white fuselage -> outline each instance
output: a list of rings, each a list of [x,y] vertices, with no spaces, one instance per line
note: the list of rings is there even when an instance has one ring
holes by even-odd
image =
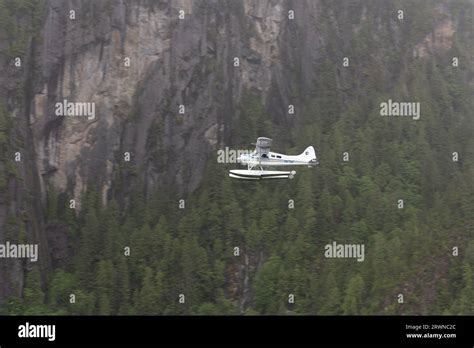
[[[286,155],[269,151],[271,139],[261,137],[257,139],[257,146],[254,152],[247,154],[243,154],[238,158],[238,162],[249,167],[245,170],[229,170],[229,177],[246,180],[275,179],[292,179],[296,173],[294,170],[290,171],[270,170],[264,169],[264,167],[283,166],[290,166],[301,165],[312,166],[318,164],[318,162],[313,145],[308,147],[299,155]]]
[[[317,164],[317,160],[313,150],[305,154],[305,152],[299,155],[291,156],[273,152],[260,156],[255,152],[248,154],[244,154],[240,156],[238,160],[241,164],[251,166],[251,167],[256,166],[266,167],[267,166],[283,166],[306,165],[313,165]]]

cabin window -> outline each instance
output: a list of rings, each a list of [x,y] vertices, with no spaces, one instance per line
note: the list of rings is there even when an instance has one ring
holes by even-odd
[[[277,158],[281,158],[281,156],[277,156]]]

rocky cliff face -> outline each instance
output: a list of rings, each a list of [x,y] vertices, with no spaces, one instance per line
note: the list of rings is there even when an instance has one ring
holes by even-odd
[[[181,191],[193,190],[199,183],[205,162],[215,145],[224,142],[227,127],[235,116],[236,105],[244,88],[254,88],[266,95],[275,77],[275,63],[279,58],[279,37],[287,11],[285,3],[272,1],[250,2],[194,2],[189,1],[137,3],[117,2],[74,2],[49,2],[40,54],[41,79],[36,83],[30,116],[42,190],[50,184],[62,192],[66,191],[78,200],[91,181],[99,186],[105,202],[118,167],[123,160],[123,153],[130,152],[130,161],[148,187],[152,188],[160,183],[177,184]],[[81,118],[58,118],[54,112],[55,103],[65,100],[79,102],[93,102],[96,106],[96,117],[92,121]],[[239,59],[240,67],[234,67],[234,57]],[[71,20],[68,13],[75,10],[75,19]],[[179,19],[180,11],[184,11],[184,19]],[[184,106],[184,113],[179,112],[180,105]]]
[[[285,106],[295,102],[294,66],[300,71],[300,89],[306,91],[317,77],[315,64],[327,55],[327,41],[334,35],[345,45],[349,45],[350,30],[357,30],[358,24],[351,27],[347,25],[350,7],[340,3],[347,10],[337,19],[333,8],[317,2],[259,1],[182,1],[168,2],[76,2],[52,1],[48,3],[37,64],[41,77],[35,82],[29,117],[42,191],[50,184],[78,200],[91,181],[99,186],[105,201],[124,152],[130,152],[132,166],[137,169],[148,187],[152,188],[160,183],[175,184],[182,190],[193,190],[199,184],[205,161],[216,144],[228,143],[232,127],[239,115],[237,106],[244,89],[255,89],[266,99],[271,91],[281,105],[270,103],[276,117],[285,117]],[[75,102],[93,102],[96,106],[96,117],[92,121],[81,118],[58,118],[55,114],[55,104],[64,100]],[[454,24],[448,19],[441,22],[432,41],[430,36],[421,40],[418,50],[424,53],[423,48],[448,48]],[[400,25],[394,12],[393,18],[378,18],[376,26],[388,25],[395,36]],[[330,31],[324,29],[318,17],[327,15]],[[359,14],[363,18],[369,15],[363,6]],[[289,18],[289,10],[295,11],[295,20]],[[342,58],[342,49],[333,59]],[[70,19],[70,11],[75,11],[75,19]],[[184,105],[183,115],[179,111],[179,105]],[[238,67],[234,66],[234,58],[239,59]],[[394,37],[395,48],[400,40]]]
[[[300,105],[302,100],[312,95],[323,63],[328,61],[337,65],[338,88],[358,88],[345,85],[346,72],[341,65],[353,36],[369,27],[374,46],[380,45],[380,50],[373,50],[374,60],[381,59],[387,51],[404,47],[404,26],[416,23],[407,12],[405,22],[397,19],[396,6],[369,3],[275,0],[244,1],[190,0],[164,1],[71,1],[51,0],[43,3],[44,11],[38,40],[28,41],[22,73],[15,79],[26,81],[24,103],[8,103],[8,87],[3,88],[2,95],[9,112],[16,115],[15,131],[25,142],[19,146],[25,154],[17,179],[12,179],[9,189],[11,205],[0,205],[0,215],[8,210],[15,215],[27,210],[26,235],[30,240],[41,241],[45,269],[48,267],[50,250],[42,221],[42,207],[48,190],[52,188],[76,200],[80,210],[83,193],[91,186],[101,191],[104,203],[117,191],[126,192],[133,181],[143,182],[146,191],[172,185],[179,194],[198,188],[207,159],[212,159],[217,146],[232,145],[235,128],[239,126],[240,100],[246,89],[261,97],[275,124],[288,125],[298,122],[299,114],[291,117],[286,110],[289,104]],[[465,24],[452,18],[445,5],[434,2],[428,5],[436,30],[420,37],[415,50],[426,56],[432,50],[448,50],[451,35]],[[0,297],[21,292],[23,264],[15,262],[1,269]],[[62,101],[95,103],[95,117],[57,117],[55,104]],[[130,162],[123,160],[126,152],[130,153]],[[0,218],[0,224],[5,226],[6,220]],[[362,71],[360,83],[365,83]]]

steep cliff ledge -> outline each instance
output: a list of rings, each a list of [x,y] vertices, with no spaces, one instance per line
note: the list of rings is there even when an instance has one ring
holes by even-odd
[[[474,84],[472,44],[472,2],[426,1],[197,0],[151,1],[99,0],[0,1],[0,64],[3,73],[0,78],[0,240],[25,241],[40,245],[39,273],[43,284],[49,284],[52,269],[68,267],[75,251],[79,256],[88,221],[84,215],[87,192],[96,191],[103,206],[117,201],[120,214],[127,212],[137,190],[154,216],[148,220],[170,233],[162,239],[171,245],[180,237],[203,265],[212,264],[215,283],[224,296],[236,301],[240,312],[253,305],[255,272],[279,269],[280,261],[271,254],[293,255],[290,249],[275,250],[277,229],[293,227],[292,218],[271,229],[276,235],[267,235],[268,248],[246,253],[242,264],[227,259],[215,260],[215,252],[235,241],[258,245],[255,230],[271,224],[266,216],[256,217],[262,211],[277,219],[279,206],[267,210],[254,204],[251,199],[281,193],[265,186],[249,190],[204,176],[207,167],[215,163],[215,151],[225,145],[244,149],[259,135],[277,138],[282,150],[298,148],[315,143],[327,163],[310,177],[319,186],[301,183],[288,188],[280,186],[281,192],[298,193],[312,210],[301,215],[301,234],[283,233],[279,235],[297,244],[330,232],[352,216],[360,215],[354,228],[366,239],[384,229],[365,208],[369,198],[382,206],[373,186],[382,194],[389,190],[383,178],[393,174],[393,193],[408,187],[413,202],[424,202],[429,212],[442,198],[452,203],[451,209],[463,212],[442,188],[441,179],[452,175],[469,188],[470,153],[468,141],[472,127],[467,100]],[[418,128],[399,124],[387,124],[376,117],[379,102],[395,96],[423,102],[425,115]],[[0,260],[0,300],[10,296],[22,298],[26,275],[34,266],[26,260]],[[200,193],[197,206],[207,203],[220,214],[189,213],[182,216],[151,205],[159,194],[173,202],[194,192]],[[57,218],[57,198],[63,205],[74,200],[80,233],[76,236],[66,221]],[[459,173],[436,160],[458,149],[465,150]],[[340,169],[338,158],[352,145],[356,169]],[[245,202],[228,201],[213,191],[222,184],[228,192],[238,191]],[[350,282],[329,277],[322,282],[336,289]],[[150,277],[133,273],[137,293]],[[234,215],[245,214],[245,227],[223,228],[237,221]],[[385,293],[370,313],[378,313],[390,295]],[[68,103],[81,103],[80,110],[68,115]],[[452,236],[457,242],[465,241],[467,228]],[[182,237],[196,226],[198,237]],[[410,146],[420,149],[422,158],[415,158]],[[182,274],[191,274],[193,263],[186,258],[190,266]],[[306,282],[317,288],[320,278]],[[209,236],[223,236],[217,245]],[[305,274],[319,274],[310,265]],[[453,58],[460,60],[459,68],[453,69]],[[261,313],[273,306],[258,305]],[[213,199],[233,206],[217,205]],[[141,229],[132,227],[127,236]],[[108,265],[97,269],[106,274]],[[313,193],[304,196],[302,187]],[[423,181],[417,181],[421,173],[426,174]],[[360,206],[350,207],[357,198]],[[349,284],[357,288],[358,279]],[[216,223],[202,222],[205,217]],[[425,304],[416,305],[423,312]],[[404,286],[410,291],[416,286]]]

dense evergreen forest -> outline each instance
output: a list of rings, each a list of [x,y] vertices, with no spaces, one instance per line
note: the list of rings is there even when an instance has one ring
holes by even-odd
[[[139,168],[123,167],[114,183],[113,194],[105,206],[98,189],[90,188],[83,199],[80,212],[70,208],[69,196],[50,187],[45,208],[48,226],[55,226],[67,235],[68,257],[43,279],[35,265],[27,273],[23,298],[10,297],[1,308],[1,314],[99,314],[103,315],[236,314],[315,314],[319,315],[426,314],[474,314],[474,128],[472,83],[473,67],[466,63],[474,52],[467,36],[454,35],[451,49],[419,58],[412,55],[414,47],[431,29],[422,1],[411,8],[418,12],[416,24],[403,32],[404,50],[392,52],[389,44],[376,48],[388,32],[382,31],[378,40],[373,40],[371,23],[362,23],[342,55],[336,41],[328,43],[317,73],[317,82],[309,89],[298,83],[298,73],[294,76],[295,115],[288,120],[276,119],[271,113],[272,105],[257,90],[248,89],[243,93],[238,120],[234,122],[228,142],[215,147],[249,148],[259,135],[273,138],[274,152],[298,154],[308,145],[314,145],[320,164],[313,168],[300,168],[293,180],[246,182],[229,178],[227,172],[237,166],[217,163],[215,152],[209,156],[203,181],[195,192],[179,196],[177,187],[161,187],[150,193],[140,180],[134,180],[129,199],[123,197],[120,179]],[[403,117],[380,117],[380,104],[388,99],[421,102],[420,120]],[[333,242],[365,244],[365,261],[325,258],[324,246]],[[9,121],[4,107],[0,111],[0,149],[3,154],[7,153]],[[459,2],[452,5],[454,16],[473,10],[470,3]],[[5,172],[0,178],[0,189],[5,186],[8,167],[1,166]],[[351,56],[351,65],[345,68],[341,63],[344,56]],[[11,221],[12,231],[21,223],[21,217]],[[473,27],[472,16],[465,16],[466,27]],[[459,57],[460,65],[453,68],[452,57]],[[321,21],[321,31],[328,25],[328,18]]]

